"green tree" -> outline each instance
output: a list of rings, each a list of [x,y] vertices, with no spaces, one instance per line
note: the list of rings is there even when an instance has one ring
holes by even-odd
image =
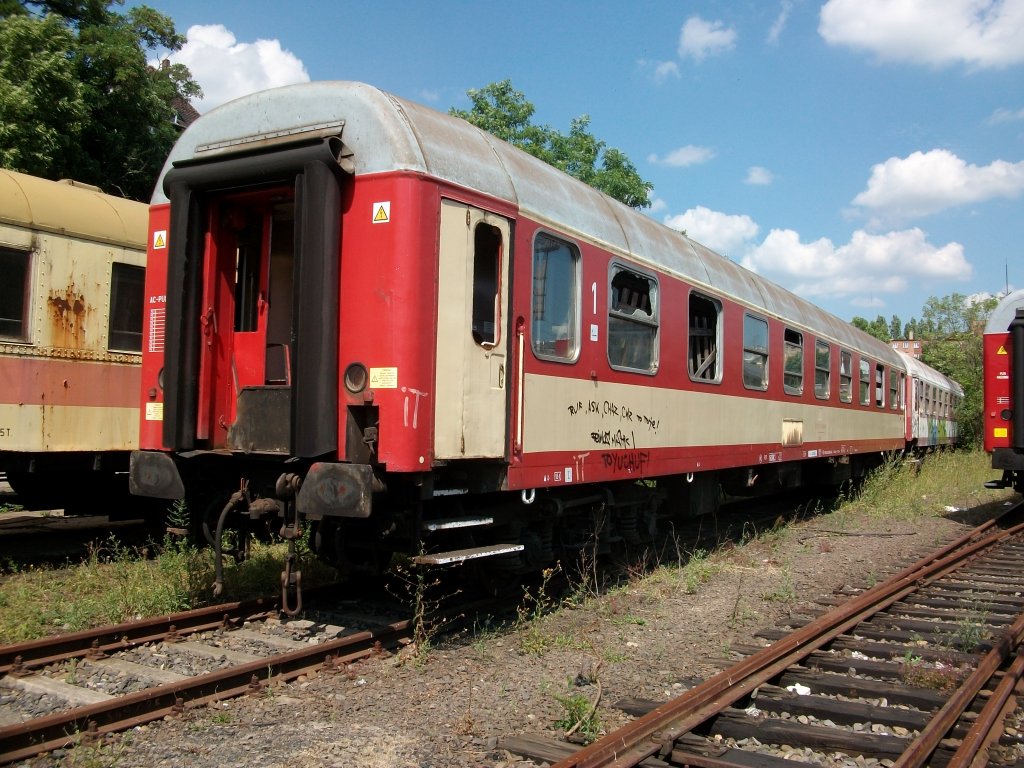
[[[178,51],[185,39],[176,33],[170,18],[146,6],[133,7],[123,14],[110,9],[123,0],[47,0],[40,2],[0,0],[0,135],[0,166],[48,178],[72,178],[133,199],[148,200],[160,169],[179,132],[174,123],[175,102],[202,94],[183,64],[153,69],[147,65],[147,51]]]
[[[590,119],[587,114],[573,119],[568,135],[546,125],[540,126],[531,122],[536,108],[507,79],[480,89],[471,89],[467,93],[472,103],[471,110],[450,109],[450,114],[461,118],[584,182],[633,208],[649,207],[653,184],[642,179],[635,167],[625,154],[593,136],[589,129]]]
[[[922,349],[922,361],[959,383],[964,388],[964,398],[956,412],[961,445],[968,447],[980,446],[983,436],[983,335],[985,322],[999,301],[994,298],[977,301],[957,293],[942,298],[930,297],[923,308],[921,323],[927,327],[927,342]]]
[[[873,321],[869,321],[865,318],[856,315],[850,322],[854,326],[878,339],[886,342],[890,341],[890,330],[889,325],[881,315],[877,315]]]
[[[888,331],[889,335],[889,339],[892,339],[907,338],[901,335],[903,328],[902,322],[898,316],[894,314],[890,322]]]

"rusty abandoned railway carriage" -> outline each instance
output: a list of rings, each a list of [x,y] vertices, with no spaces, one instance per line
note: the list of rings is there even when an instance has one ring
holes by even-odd
[[[922,378],[894,350],[791,293],[472,126],[361,83],[326,82],[285,87],[241,98],[206,114],[185,131],[165,165],[151,207],[144,327],[140,449],[132,458],[133,493],[164,498],[188,497],[211,529],[235,519],[284,517],[284,533],[295,536],[299,520],[313,521],[317,551],[353,566],[380,564],[395,551],[420,552],[418,562],[441,563],[491,556],[498,574],[533,570],[589,543],[600,528],[605,542],[643,543],[663,516],[710,513],[721,495],[860,477],[885,452],[902,450],[928,432],[941,443],[955,440],[953,410],[960,388],[937,374],[929,382],[928,410],[912,419],[905,406],[909,384]]]
[[[1024,493],[1024,290],[1017,290],[1004,297],[990,316],[985,328],[983,341],[984,431],[984,446],[992,458],[992,468],[1004,471],[1001,479],[985,484],[993,488],[1013,487],[1016,491]]]

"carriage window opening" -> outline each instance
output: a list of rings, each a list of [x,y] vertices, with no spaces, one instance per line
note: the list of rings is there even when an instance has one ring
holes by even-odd
[[[112,264],[110,311],[108,333],[108,349],[115,350],[142,352],[142,336],[145,271],[143,267],[116,262]]]
[[[610,289],[610,303],[608,327],[608,356],[611,367],[654,373],[658,364],[657,283],[653,278],[613,265]]]
[[[853,391],[852,386],[853,376],[852,353],[845,350],[840,350],[840,384],[839,397],[841,402],[848,403],[852,402]]]
[[[900,393],[902,390],[903,373],[898,375],[895,370],[890,370],[889,389],[889,396],[890,408],[893,410],[898,410],[900,406]]]
[[[743,367],[743,378],[744,386],[751,389],[767,390],[768,382],[768,342],[769,334],[767,321],[748,315],[744,315]]]
[[[818,340],[815,345],[815,396],[820,399],[828,399],[830,395],[831,353],[831,348],[828,343]]]
[[[784,389],[787,394],[800,395],[803,391],[803,335],[795,330],[786,328],[784,332]]]
[[[29,276],[30,252],[0,248],[0,274],[4,275],[0,283],[0,337],[13,340],[26,340],[28,336]]]
[[[259,314],[261,252],[263,239],[263,218],[238,210],[232,210],[227,214],[228,224],[234,231],[236,238],[234,305],[234,331],[239,332],[251,332],[257,330]]]
[[[721,382],[720,327],[721,303],[696,293],[691,293],[689,299],[689,334],[688,367],[690,378],[698,381]]]
[[[875,405],[880,408],[884,407],[885,401],[885,369],[883,365],[877,363],[875,371]]]
[[[575,246],[540,232],[535,239],[533,257],[533,283],[531,335],[531,342],[534,353],[541,358],[565,362],[572,362],[578,353],[579,301],[579,251]]]
[[[476,226],[474,237],[473,290],[472,309],[472,335],[475,342],[483,346],[492,346],[496,344],[499,331],[499,276],[502,253],[502,236],[498,228],[488,224],[481,223]]]
[[[870,405],[870,362],[861,358],[860,366],[859,401],[861,405]]]

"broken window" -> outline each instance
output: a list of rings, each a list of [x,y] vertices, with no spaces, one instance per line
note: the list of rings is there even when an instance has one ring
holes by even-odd
[[[828,399],[830,395],[831,353],[831,346],[826,342],[818,340],[815,346],[815,396],[820,399]]]
[[[483,346],[494,346],[497,341],[500,318],[499,301],[499,278],[502,253],[502,234],[496,226],[480,223],[475,228],[474,243],[472,321],[472,335],[475,342]]]
[[[877,364],[875,371],[875,405],[880,408],[884,407],[885,401],[885,367],[881,364]]]
[[[721,302],[693,292],[689,298],[689,334],[688,367],[690,377],[695,381],[721,382],[720,330]]]
[[[784,389],[787,394],[801,395],[803,391],[803,334],[787,327],[784,332]]]
[[[3,278],[0,282],[0,337],[11,340],[22,341],[28,339],[28,318],[30,270],[30,252],[0,248],[0,274]]]
[[[870,374],[871,366],[870,361],[861,358],[860,363],[860,375],[859,400],[861,405],[870,405]]]
[[[541,358],[565,362],[572,362],[578,354],[579,300],[579,252],[576,246],[540,232],[534,241],[531,342],[534,353]]]
[[[743,357],[743,385],[751,389],[766,390],[768,383],[768,344],[769,334],[767,321],[750,315],[744,315]]]
[[[848,403],[852,401],[852,380],[853,376],[852,357],[852,353],[845,350],[840,350],[840,386],[839,397],[841,402]]]
[[[110,311],[108,331],[108,349],[115,350],[141,352],[142,346],[142,324],[145,271],[143,267],[116,262],[112,264]]]
[[[654,278],[617,266],[612,266],[608,331],[608,355],[610,364],[614,367],[652,373],[656,370],[658,361],[657,350],[658,327],[657,318],[657,284]]]

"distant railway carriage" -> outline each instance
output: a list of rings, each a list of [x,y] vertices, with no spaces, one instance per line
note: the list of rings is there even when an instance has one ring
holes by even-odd
[[[54,182],[0,169],[0,467],[26,507],[71,507],[95,494],[120,487],[126,497],[129,453],[138,443],[142,303],[147,229],[147,206],[101,193],[98,189],[72,182]]]
[[[903,450],[909,437],[904,405],[907,363],[887,345],[711,251],[466,123],[361,84],[337,82],[290,86],[245,97],[205,114],[183,134],[164,168],[152,205],[144,342],[141,450],[132,457],[133,492],[172,499],[185,494],[208,521],[271,515],[314,520],[318,550],[350,563],[380,561],[396,550],[427,549],[420,562],[445,562],[492,555],[505,570],[531,569],[591,540],[599,528],[611,541],[643,542],[664,515],[714,511],[722,488],[734,493],[860,476],[886,452]]]
[[[957,440],[957,429],[956,410],[963,397],[963,389],[959,384],[911,356],[899,352],[907,371],[905,396],[906,410],[906,440],[909,448],[920,450],[929,450],[954,445]]]
[[[1003,298],[989,317],[983,337],[984,435],[984,447],[991,455],[993,469],[1003,470],[1002,478],[987,485],[991,487],[1013,487],[1019,492],[1024,492],[1024,290],[1017,290]]]

